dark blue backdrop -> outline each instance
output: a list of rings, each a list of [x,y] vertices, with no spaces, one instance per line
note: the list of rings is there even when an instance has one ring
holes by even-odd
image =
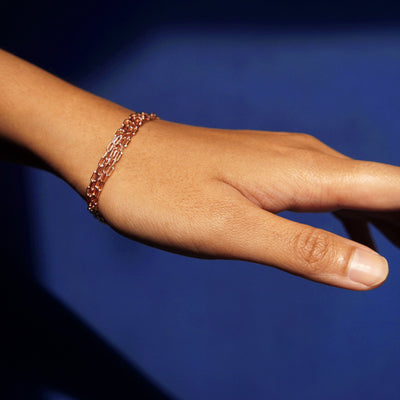
[[[197,260],[170,254],[124,239],[89,216],[84,203],[67,185],[49,174],[3,164],[1,170],[2,185],[3,257],[2,301],[3,329],[1,373],[5,380],[0,390],[4,399],[69,399],[134,398],[135,393],[156,392],[158,386],[172,397],[186,400],[215,399],[398,399],[400,358],[400,290],[399,251],[377,234],[377,246],[388,259],[392,270],[385,286],[367,293],[357,293],[315,284],[263,266],[241,262]],[[48,3],[5,8],[2,34],[3,46],[88,90],[135,110],[151,110],[168,120],[207,126],[308,132],[351,157],[399,164],[400,44],[399,16],[396,6],[353,1],[317,2],[305,1],[217,3],[206,0],[200,3],[168,2],[112,2]],[[292,214],[286,216],[344,235],[343,229],[330,215]]]

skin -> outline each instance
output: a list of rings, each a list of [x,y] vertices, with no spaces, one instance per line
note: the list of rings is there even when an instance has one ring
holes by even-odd
[[[107,223],[118,232],[133,239],[175,252],[200,257],[240,259],[275,267],[311,280],[352,290],[367,290],[377,287],[386,279],[388,268],[386,261],[372,249],[374,245],[368,230],[368,222],[375,224],[394,244],[399,245],[400,211],[400,167],[351,159],[329,147],[310,135],[295,133],[202,128],[158,120],[143,125],[121,158],[100,197],[99,208]],[[8,53],[0,50],[0,132],[2,157],[47,169],[61,177],[83,196],[92,173],[116,130],[131,111],[79,89]],[[316,212],[331,211],[342,220],[354,241],[325,231],[284,219],[277,214],[284,210]]]

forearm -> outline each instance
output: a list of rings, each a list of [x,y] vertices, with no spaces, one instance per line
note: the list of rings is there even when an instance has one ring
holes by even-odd
[[[38,159],[34,162],[39,166],[41,162],[46,165],[55,173],[61,176],[73,186],[79,193],[83,194],[91,174],[118,126],[128,114],[129,110],[80,89],[0,49],[0,138],[12,145],[7,148],[14,150],[7,157],[27,163],[32,163],[31,153]]]

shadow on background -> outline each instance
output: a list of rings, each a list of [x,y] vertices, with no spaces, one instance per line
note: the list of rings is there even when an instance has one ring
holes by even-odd
[[[2,380],[0,387],[0,398],[6,400],[40,400],[44,388],[53,389],[78,399],[165,399],[169,398],[153,385],[142,373],[123,358],[93,331],[36,282],[37,264],[32,246],[33,241],[29,236],[32,231],[29,221],[29,195],[22,168],[1,163],[0,179],[8,194],[1,203],[3,232],[0,249],[2,256],[2,276],[0,286],[0,313],[2,320],[0,351],[0,372]]]
[[[0,26],[0,45],[6,49],[67,79],[72,80],[78,75],[88,73],[97,65],[104,63],[128,45],[132,45],[132,38],[141,43],[152,31],[173,25],[212,27],[224,29],[233,28],[239,32],[242,28],[261,29],[353,29],[364,26],[370,27],[374,26],[389,27],[398,26],[400,21],[400,6],[396,2],[384,0],[380,1],[342,0],[324,2],[309,0],[279,0],[217,1],[213,0],[193,1],[162,0],[144,1],[117,0],[112,2],[94,0],[72,1],[53,1],[46,0],[39,2],[4,2],[1,11],[2,22]]]
[[[169,399],[137,369],[125,360],[89,328],[35,282],[8,271],[2,275],[1,302],[0,310],[3,320],[1,351],[1,375],[4,380],[0,390],[0,399],[41,399],[39,389],[48,388],[53,389],[77,399]],[[2,267],[11,271],[14,266],[9,264]]]
[[[327,2],[288,0],[275,1],[219,2],[205,0],[201,2],[155,1],[129,1],[105,2],[91,0],[76,2],[43,1],[39,7],[37,2],[3,4],[1,11],[1,47],[29,60],[62,77],[73,81],[75,77],[106,61],[132,42],[132,36],[138,43],[153,29],[175,24],[190,25],[211,25],[223,28],[243,25],[258,28],[303,28],[332,29],[365,24],[391,27],[400,24],[399,7],[392,2],[365,2],[354,0]],[[5,195],[1,196],[2,224],[2,238],[1,242],[2,268],[0,312],[2,317],[1,364],[2,383],[0,394],[1,399],[40,399],[40,388],[49,387],[80,399],[167,398],[134,367],[119,355],[84,324],[34,281],[39,267],[36,263],[31,235],[33,231],[29,221],[29,199],[26,177],[22,168],[1,164],[0,177]]]

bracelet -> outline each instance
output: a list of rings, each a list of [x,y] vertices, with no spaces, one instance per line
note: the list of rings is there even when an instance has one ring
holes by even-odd
[[[86,199],[88,206],[88,210],[97,218],[104,223],[104,219],[98,209],[99,197],[107,180],[111,175],[114,170],[115,165],[120,159],[123,153],[124,148],[126,148],[130,142],[132,138],[143,124],[148,121],[159,119],[155,114],[149,114],[142,112],[138,113],[134,112],[128,118],[124,120],[122,126],[116,131],[113,139],[106,148],[106,152],[100,160],[97,168],[93,173],[86,191]]]

